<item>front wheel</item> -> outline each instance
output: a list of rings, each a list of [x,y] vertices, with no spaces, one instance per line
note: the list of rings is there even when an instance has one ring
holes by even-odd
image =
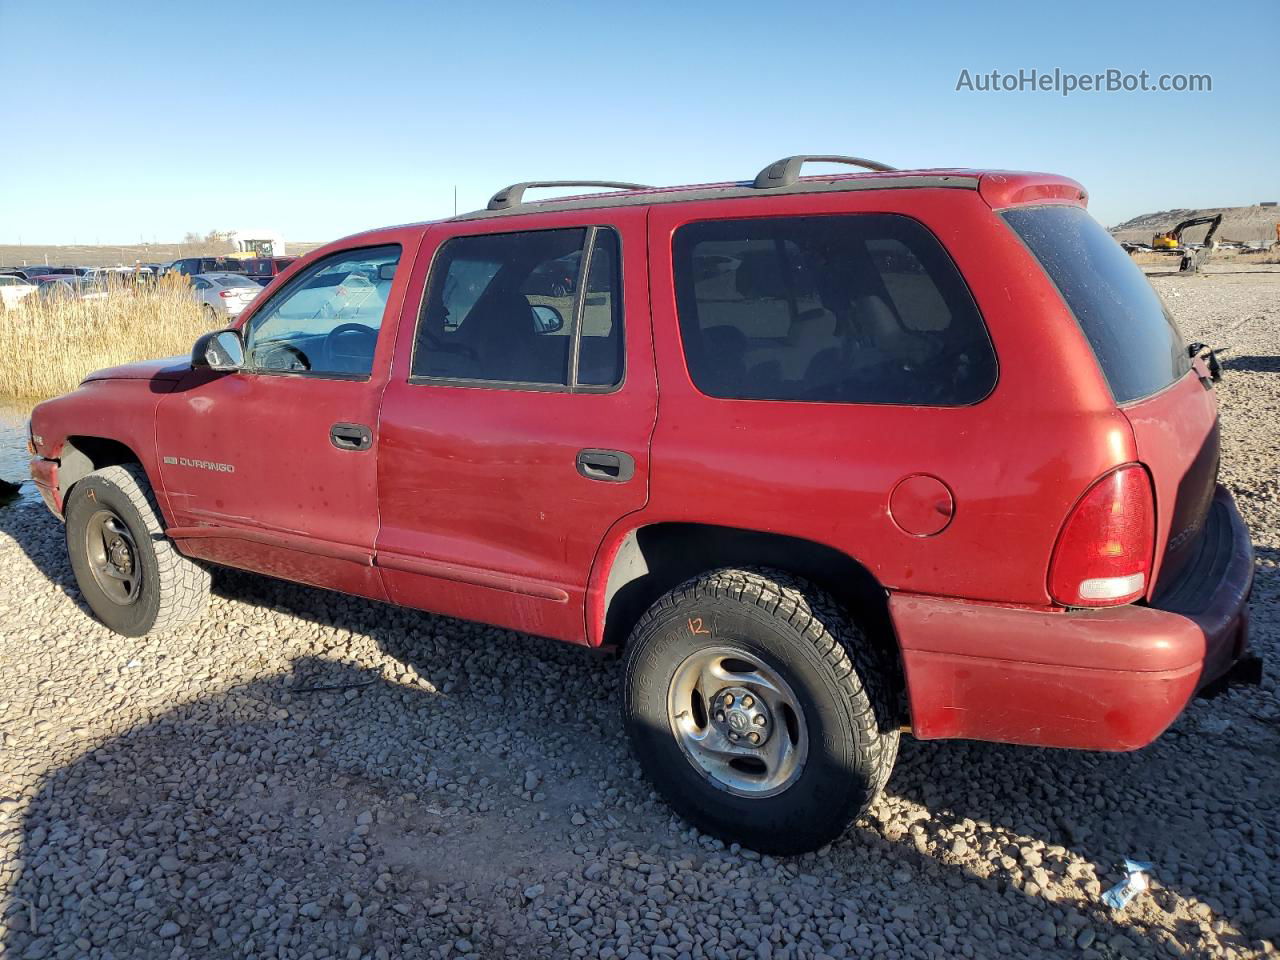
[[[832,599],[812,585],[774,571],[722,569],[690,581],[662,597],[638,623],[628,644],[623,718],[642,767],[659,792],[681,816],[713,835],[768,853],[793,854],[813,850],[839,837],[878,797],[894,764],[899,737],[887,667],[879,654]]]
[[[164,535],[164,525],[144,471],[136,463],[99,469],[76,483],[69,493],[65,510],[67,547],[72,568],[84,599],[98,619],[116,633],[135,637],[177,626],[200,615],[207,606],[211,580],[208,571],[189,558],[182,556]]]

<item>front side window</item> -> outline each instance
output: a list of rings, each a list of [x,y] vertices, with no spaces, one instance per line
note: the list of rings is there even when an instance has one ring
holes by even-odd
[[[689,224],[676,231],[673,254],[679,322],[689,371],[696,386],[709,396],[737,399],[926,405],[962,405],[980,401],[995,386],[996,358],[979,311],[955,264],[934,236],[914,219],[894,214],[853,214],[708,221]]]
[[[620,255],[617,235],[608,228],[571,228],[452,238],[443,245],[433,264],[419,320],[412,365],[412,377],[554,388],[607,387],[617,384],[622,376],[622,331],[620,293]]]
[[[370,375],[378,335],[401,251],[399,244],[337,253],[317,262],[278,293],[263,309],[253,316],[245,330],[246,368],[259,372],[361,377]]]

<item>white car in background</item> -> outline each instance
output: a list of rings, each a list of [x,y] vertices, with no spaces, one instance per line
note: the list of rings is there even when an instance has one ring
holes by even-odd
[[[107,299],[109,295],[109,288],[105,281],[97,282],[83,276],[50,275],[37,278],[38,291],[41,298],[45,300],[92,300]]]
[[[8,275],[0,275],[0,303],[6,309],[16,307],[18,303],[30,295],[36,292],[37,287],[18,276]]]
[[[191,277],[192,292],[196,300],[203,304],[206,311],[220,318],[230,319],[237,317],[263,288],[247,275],[230,273],[204,273]]]

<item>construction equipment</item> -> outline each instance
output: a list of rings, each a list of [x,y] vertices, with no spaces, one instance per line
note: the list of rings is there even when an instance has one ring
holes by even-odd
[[[1197,217],[1182,221],[1169,231],[1162,233],[1157,233],[1153,236],[1151,246],[1155,252],[1180,255],[1179,272],[1197,272],[1209,256],[1213,248],[1213,236],[1223,220],[1223,214],[1218,215]],[[1181,235],[1188,228],[1206,224],[1210,225],[1198,250],[1183,244]]]
[[[1155,250],[1173,250],[1182,247],[1181,237],[1184,230],[1191,227],[1206,224],[1211,224],[1202,243],[1206,247],[1211,244],[1212,238],[1222,221],[1223,215],[1219,214],[1214,216],[1206,216],[1193,218],[1183,221],[1175,226],[1172,230],[1154,235],[1151,244]]]

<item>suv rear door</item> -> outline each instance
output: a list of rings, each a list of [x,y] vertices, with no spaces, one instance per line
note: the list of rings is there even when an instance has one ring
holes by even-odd
[[[429,229],[401,322],[395,365],[381,408],[378,489],[381,522],[375,557],[392,601],[576,642],[584,642],[586,588],[592,560],[611,524],[645,505],[648,492],[650,439],[656,415],[656,384],[649,322],[645,210],[615,209],[532,218],[517,216],[442,224]]]

